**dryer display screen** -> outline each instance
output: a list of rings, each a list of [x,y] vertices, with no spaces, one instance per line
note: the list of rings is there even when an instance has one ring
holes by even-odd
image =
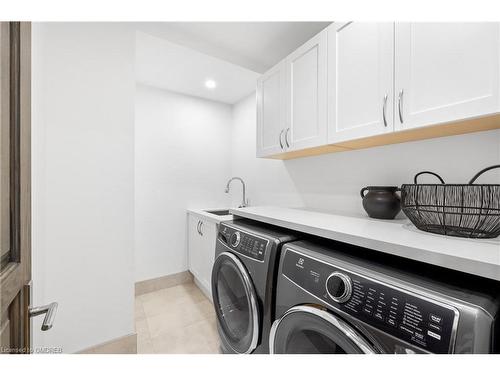
[[[238,252],[238,253],[256,260],[262,262],[264,261],[269,240],[262,238],[222,225],[219,234],[219,238],[229,247],[234,251]]]
[[[234,249],[238,252],[242,254],[260,261],[264,260],[266,248],[268,243],[268,241],[256,237],[248,234],[242,233],[241,236],[241,241],[239,245]]]
[[[431,299],[399,288],[393,287],[373,279],[364,277],[341,267],[334,266],[292,251],[288,249],[285,254],[282,271],[285,276],[301,288],[317,297],[329,305],[381,330],[398,338],[433,353],[448,353],[452,351],[455,324],[458,317],[458,310]],[[352,284],[352,290],[350,298],[344,303],[336,303],[327,292],[326,283],[328,277],[336,271],[348,276]]]

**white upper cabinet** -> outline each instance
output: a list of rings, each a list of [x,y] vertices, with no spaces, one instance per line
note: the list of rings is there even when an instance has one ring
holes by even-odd
[[[395,125],[396,131],[483,115],[499,111],[499,73],[500,38],[499,23],[396,23],[395,46],[396,50],[395,67]]]
[[[365,147],[367,143],[362,138],[370,138],[371,144],[381,145],[403,140],[412,140],[500,128],[495,120],[500,114],[500,23],[380,23],[348,22],[332,24],[293,52],[283,61],[262,76],[257,85],[257,156],[284,159],[346,149]],[[419,127],[451,123],[445,127],[436,126],[431,133]],[[463,124],[457,121],[483,116],[487,118]],[[402,132],[400,138],[389,134]]]
[[[394,131],[393,121],[394,29],[394,23],[351,23],[335,23],[328,28],[328,143],[334,143],[381,134]]]
[[[287,124],[284,134],[285,149],[296,150],[322,145],[327,142],[327,110],[326,106],[327,94],[327,31],[323,30],[291,54],[286,60],[287,86],[286,94],[287,98]]]
[[[285,62],[281,62],[263,75],[257,82],[257,157],[278,154],[284,150],[284,136],[286,120],[286,98],[285,94],[286,84],[286,79]]]

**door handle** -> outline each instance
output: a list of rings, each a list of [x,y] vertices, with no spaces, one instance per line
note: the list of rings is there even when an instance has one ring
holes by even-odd
[[[285,129],[282,129],[279,135],[279,142],[281,150],[285,149],[284,148],[282,141],[282,136]]]
[[[52,328],[58,306],[58,302],[54,302],[47,305],[36,307],[29,307],[29,318],[34,317],[39,315],[46,314],[42,324],[41,329],[42,331],[46,331]]]
[[[387,127],[386,110],[388,97],[387,93],[384,97],[383,106],[383,122],[385,127]]]
[[[398,101],[398,108],[399,118],[402,125],[404,123],[402,111],[403,100],[403,96],[404,92],[403,89],[399,92]]]
[[[288,141],[288,136],[290,129],[291,128],[287,128],[285,134],[285,141],[287,148],[290,148],[290,145]]]

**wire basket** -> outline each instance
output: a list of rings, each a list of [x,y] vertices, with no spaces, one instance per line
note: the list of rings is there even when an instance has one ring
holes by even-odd
[[[427,171],[420,172],[414,176],[414,184],[403,184],[401,188],[401,194],[402,210],[415,226],[421,230],[433,233],[459,237],[476,238],[494,238],[500,235],[500,184],[474,184],[477,178],[485,172],[492,169],[500,168],[499,164],[480,170],[467,184],[445,184],[443,179],[435,173]],[[423,174],[431,174],[438,178],[442,184],[417,184],[417,178]]]

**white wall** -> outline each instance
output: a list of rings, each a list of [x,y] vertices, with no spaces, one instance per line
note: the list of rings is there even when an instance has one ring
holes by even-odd
[[[442,175],[447,183],[465,183],[478,171],[487,166],[500,163],[500,130],[414,142],[324,155],[285,161],[262,159],[255,158],[256,130],[255,96],[252,95],[236,104],[233,108],[232,174],[241,175],[247,182],[249,200],[252,205],[278,205],[296,207],[302,206],[316,209],[342,212],[355,215],[364,214],[359,193],[361,188],[368,185],[400,185],[404,183],[412,183],[414,174],[422,170],[432,170]],[[485,183],[500,183],[500,173],[492,171],[481,179]],[[237,198],[232,204],[239,203]]]
[[[136,110],[135,207],[136,213],[135,234],[135,281],[141,281],[187,270],[186,208],[214,208],[227,207],[230,199],[224,192],[225,183],[230,176],[231,106],[138,84],[136,91]]]
[[[62,347],[65,352],[74,352],[102,342],[132,333],[134,329],[134,282],[133,278],[134,210],[134,33],[117,24],[71,23],[33,23],[32,135],[33,151],[33,243],[32,248],[34,304],[39,305],[54,301],[60,303],[53,328],[45,333],[40,331],[41,318],[33,321],[34,346]]]

